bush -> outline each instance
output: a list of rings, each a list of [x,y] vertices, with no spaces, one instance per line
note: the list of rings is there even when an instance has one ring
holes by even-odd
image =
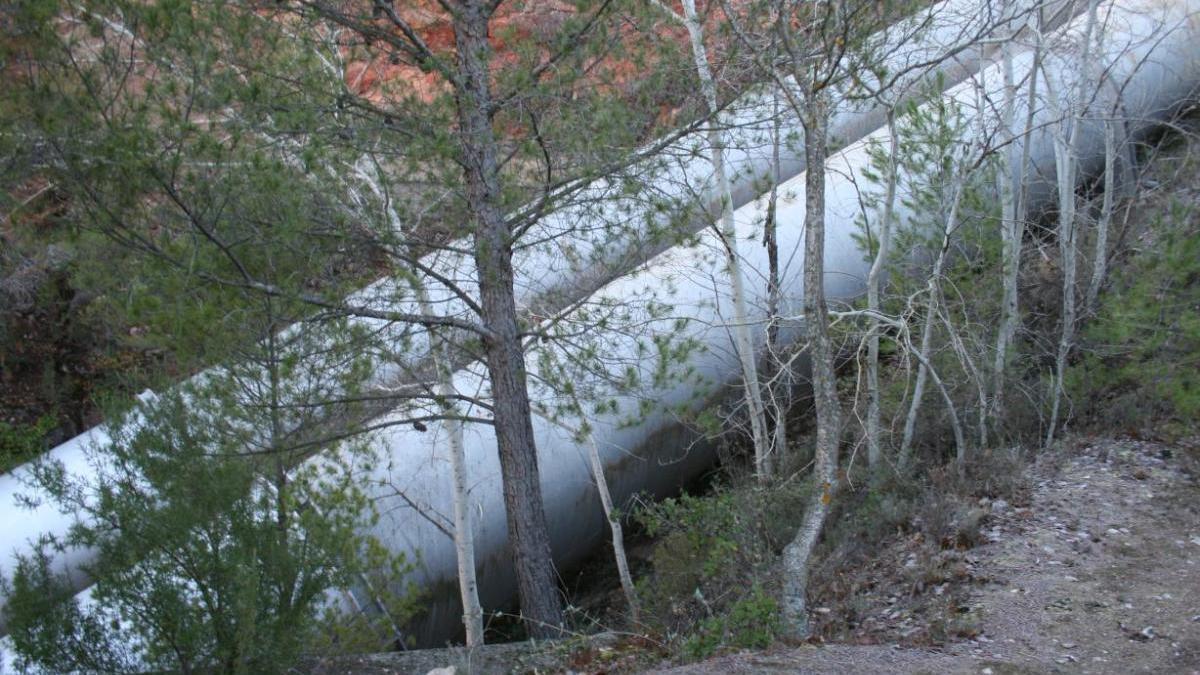
[[[1149,420],[1159,425],[1158,432],[1186,432],[1200,416],[1200,232],[1192,206],[1174,202],[1167,213],[1151,224],[1146,235],[1151,241],[1148,249],[1114,272],[1110,290],[1103,295],[1098,313],[1083,334],[1080,361],[1069,371],[1067,383],[1078,410],[1110,427],[1138,430]]]
[[[777,615],[778,609],[763,588],[773,588],[773,576],[778,553],[794,535],[806,502],[807,487],[784,486],[767,489],[751,484],[743,486],[718,486],[712,494],[700,496],[687,495],[644,506],[634,514],[637,521],[658,540],[652,554],[650,572],[638,581],[644,624],[678,645],[684,654],[696,658],[721,648],[769,644],[778,631],[776,618],[766,622],[765,617]]]
[[[55,420],[53,415],[45,415],[37,420],[34,424],[25,426],[11,425],[0,421],[0,473],[3,473],[41,454],[45,449],[45,437],[55,428]]]
[[[110,424],[111,445],[89,456],[96,474],[87,480],[68,474],[60,462],[44,461],[33,472],[41,493],[79,519],[66,536],[48,542],[37,554],[19,560],[12,579],[2,581],[10,600],[4,609],[18,666],[26,672],[140,672],[144,671],[249,673],[283,672],[324,639],[340,616],[325,614],[327,591],[356,586],[362,575],[381,571],[393,589],[408,569],[405,561],[392,558],[374,540],[357,533],[375,517],[348,461],[334,460],[297,466],[284,448],[265,448],[259,456],[244,453],[248,437],[264,427],[257,406],[238,406],[218,394],[222,384],[216,376],[205,381],[211,388],[187,387],[141,406],[122,422]],[[68,580],[51,566],[51,551],[77,547],[91,548],[97,555],[86,571],[94,582],[89,602],[78,601]],[[360,623],[332,639],[378,635],[374,648],[387,646],[391,633]],[[403,622],[415,609],[411,598],[400,598],[388,618]],[[364,451],[349,451],[356,460],[369,460]]]
[[[735,602],[726,613],[712,617],[701,622],[695,631],[686,638],[682,648],[684,655],[691,659],[701,659],[709,657],[724,648],[751,649],[763,649],[771,645],[781,633],[782,625],[778,603],[756,586],[748,596]]]

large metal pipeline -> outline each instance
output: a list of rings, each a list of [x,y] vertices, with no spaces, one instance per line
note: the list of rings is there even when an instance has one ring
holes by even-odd
[[[658,254],[670,240],[660,235],[669,220],[660,205],[692,199],[714,212],[716,202],[704,131],[685,136],[657,154],[635,164],[630,174],[655,187],[655,199],[621,197],[619,181],[601,181],[584,189],[584,204],[556,212],[539,222],[529,239],[540,244],[516,251],[517,289],[520,306],[548,315],[596,290],[611,278]],[[871,39],[883,56],[886,73],[901,73],[899,88],[915,92],[919,83],[955,84],[978,70],[987,48],[979,47],[979,38],[1005,34],[1008,29],[990,0],[948,0],[930,6]],[[749,203],[771,170],[771,91],[747,94],[732,104],[725,117],[734,206]],[[75,518],[46,502],[31,511],[17,505],[31,468],[27,465],[0,477],[0,551],[28,555],[42,534],[64,534]],[[371,385],[397,386],[428,370],[427,333],[418,326],[364,320],[402,357],[394,361],[380,360]],[[882,123],[885,111],[875,100],[842,100],[836,107],[830,125],[832,143],[839,145],[857,140]],[[47,458],[62,462],[69,475],[85,478],[95,474],[88,452],[105,448],[112,442],[103,424],[51,450]],[[421,311],[407,286],[390,279],[373,284],[350,297],[350,304],[413,313]],[[473,286],[473,261],[460,255],[434,254],[421,262],[469,291]],[[79,569],[92,559],[92,551],[75,549],[56,554],[55,566],[81,588],[89,582]],[[439,313],[467,317],[468,311],[449,288],[433,283],[428,290]],[[782,146],[780,176],[794,176],[803,169],[803,144],[792,141]],[[1051,0],[1053,21],[1064,21],[1080,9],[1069,0]],[[686,233],[699,231],[708,217],[700,213]],[[10,573],[8,558],[0,560],[0,577]],[[782,126],[785,132],[795,128],[795,118],[787,118]],[[1027,12],[1036,0],[1022,0]]]
[[[707,231],[697,247],[667,250],[635,274],[614,281],[594,295],[592,306],[626,308],[623,320],[639,325],[636,336],[611,331],[599,337],[608,359],[649,385],[640,393],[603,393],[607,406],[587,414],[617,501],[636,493],[668,494],[711,464],[714,453],[678,417],[712,402],[724,386],[736,383],[740,372],[725,317],[731,316],[719,237]],[[1119,0],[1102,5],[1099,24],[1104,43],[1094,53],[1095,71],[1080,72],[1077,51],[1085,20],[1082,16],[1048,39],[1042,74],[1065,101],[1078,78],[1104,73],[1104,84],[1094,91],[1079,148],[1085,167],[1103,159],[1100,127],[1117,100],[1131,132],[1143,134],[1191,99],[1200,79],[1199,0]],[[450,513],[450,471],[440,427],[424,433],[399,425],[380,435],[377,444],[392,461],[370,477],[379,484],[383,518],[372,531],[395,550],[420,552],[419,584],[438,590],[417,636],[424,644],[452,636],[461,620],[454,587],[455,553],[451,540],[406,504],[444,513]],[[566,567],[590,553],[605,535],[606,525],[595,492],[584,445],[571,429],[544,416],[535,420],[542,483],[555,560]],[[880,191],[863,174],[872,142],[887,147],[887,129],[881,129],[830,158],[826,186],[826,287],[830,299],[849,299],[861,293],[868,268],[862,251],[853,240],[864,195]],[[498,461],[490,426],[469,427],[465,441],[471,479],[480,588],[484,606],[498,607],[511,600],[516,585],[508,551]],[[802,295],[804,176],[795,177],[781,185],[778,210],[780,258],[786,263],[781,286],[794,311]],[[947,91],[977,134],[995,127],[1004,78],[996,65]],[[1054,156],[1050,134],[1056,115],[1042,100],[1034,103],[1035,133],[1030,136],[1031,176],[1041,183],[1032,194],[1043,201],[1053,194]],[[549,358],[553,345],[537,345],[528,352],[532,396],[547,410],[563,403],[561,389],[545,384],[558,378],[563,358]],[[687,356],[687,380],[655,383],[661,363],[651,345],[667,335],[703,346]],[[756,302],[752,320],[762,322],[767,263],[761,246],[742,246],[749,291]],[[736,211],[738,236],[754,243],[760,236],[766,203],[761,199]],[[459,391],[486,391],[486,375],[478,364],[459,371],[454,382]],[[575,368],[565,375],[577,391],[609,391],[603,378]],[[672,306],[669,316],[657,316],[635,301],[650,291]],[[1033,61],[1028,51],[1015,58],[1015,73],[1028,73]],[[802,327],[792,322],[781,333],[785,342],[799,339]],[[568,324],[588,325],[587,309],[568,318]],[[387,494],[393,487],[405,494],[404,504]],[[898,219],[913,216],[899,199]],[[1015,119],[1023,119],[1022,101]]]

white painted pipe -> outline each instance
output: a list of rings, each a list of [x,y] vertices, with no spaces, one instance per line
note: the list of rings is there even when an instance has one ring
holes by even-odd
[[[667,217],[647,202],[616,198],[620,189],[602,181],[584,190],[592,205],[565,209],[542,220],[527,239],[541,243],[516,251],[516,290],[521,306],[544,314],[554,311],[594,291],[612,277],[639,264],[663,249],[667,241],[652,234],[667,225]],[[991,0],[945,0],[873,37],[889,73],[912,71],[900,79],[901,87],[913,89],[918,81],[930,82],[937,71],[946,86],[961,81],[980,67],[980,49],[966,46],[1000,20]],[[771,94],[747,94],[732,105],[726,118],[730,126],[726,156],[730,165],[735,207],[752,200],[771,168]],[[654,185],[662,202],[681,201],[692,195],[711,206],[715,198],[705,132],[689,134],[657,155],[635,166],[641,181]],[[30,554],[33,542],[44,534],[63,535],[74,520],[74,515],[60,513],[48,502],[30,511],[19,505],[17,496],[27,492],[28,465],[0,477],[0,553],[12,553],[0,560],[0,576],[11,574],[11,556]],[[381,362],[374,372],[373,386],[404,385],[411,371],[420,371],[427,360],[427,338],[423,328],[364,320],[364,324],[378,329],[402,356],[400,364]],[[883,123],[884,109],[870,100],[842,101],[835,110],[830,127],[834,143],[853,142]],[[111,442],[107,430],[101,425],[51,450],[48,459],[62,462],[68,475],[88,479],[96,472],[87,459],[90,449],[101,451]],[[419,314],[419,308],[407,288],[391,279],[378,282],[351,296],[352,304]],[[474,288],[472,260],[462,256],[443,253],[429,256],[421,261],[470,291]],[[82,587],[87,581],[78,569],[93,558],[88,550],[70,550],[55,556],[55,565]],[[447,287],[432,285],[429,289],[433,303],[449,316],[471,317]],[[803,143],[792,142],[781,149],[781,176],[793,176],[803,169]],[[1069,0],[1049,0],[1054,8],[1070,7]],[[796,129],[794,118],[788,118],[782,127],[785,132]],[[692,232],[701,228],[704,220],[696,220]]]
[[[737,381],[739,367],[723,317],[731,315],[719,240],[708,230],[697,248],[675,248],[654,258],[643,270],[607,285],[596,294],[594,302],[625,306],[648,290],[674,292],[662,300],[675,306],[669,318],[654,318],[635,304],[631,309],[643,340],[672,332],[677,316],[688,319],[683,334],[705,347],[686,362],[694,376],[710,384],[709,395],[697,395],[694,381],[649,387],[644,396],[616,395],[617,410],[589,415],[615,498],[621,502],[636,492],[668,494],[712,464],[714,452],[679,423],[675,410],[695,410],[714,399],[721,387]],[[433,592],[430,612],[416,635],[424,645],[452,636],[461,621],[453,588],[455,565],[453,542],[397,498],[388,496],[392,486],[413,503],[444,514],[450,511],[449,467],[439,427],[424,433],[399,425],[381,434],[376,444],[391,464],[371,475],[384,516],[372,531],[394,550],[421,554],[417,582]],[[1135,131],[1146,131],[1191,98],[1200,78],[1199,0],[1117,0],[1102,6],[1105,42],[1095,54],[1113,82],[1122,83],[1125,113]],[[543,490],[555,559],[563,568],[581,560],[602,541],[606,526],[594,490],[585,447],[568,430],[542,418],[534,420]],[[887,148],[887,129],[882,129],[829,158],[826,187],[826,287],[831,300],[847,300],[860,294],[869,268],[853,238],[862,194],[881,192],[863,176],[872,142]],[[498,462],[491,427],[476,425],[468,429],[465,440],[472,485],[481,598],[486,607],[499,607],[511,600],[516,585],[508,551]],[[801,174],[781,186],[778,210],[780,256],[785,266],[782,288],[791,305],[783,313],[798,311],[802,294],[804,178]],[[960,105],[971,129],[995,124],[1003,83],[999,67],[992,67],[946,93]],[[1043,71],[1061,92],[1068,92],[1078,69],[1073,56],[1083,17],[1049,40]],[[747,270],[767,270],[764,250],[757,244],[766,203],[761,199],[736,211],[739,232],[748,242],[742,249]],[[609,362],[629,365],[650,383],[658,364],[653,353],[639,353],[634,340],[611,331],[601,335]],[[550,406],[559,398],[538,380],[547,346],[536,345],[527,356],[533,400]],[[1039,132],[1030,139],[1034,173],[1052,185],[1053,157],[1048,135]],[[486,390],[486,374],[477,363],[459,372],[454,382],[460,391]],[[755,320],[764,321],[765,275],[748,274],[749,288],[758,299]],[[1082,159],[1092,162],[1103,156],[1101,136],[1089,131],[1081,145]],[[626,424],[645,399],[655,404],[637,424]],[[1014,64],[1017,74],[1029,71],[1033,55],[1024,52]],[[797,340],[801,328],[793,323],[781,331],[784,340]],[[1035,114],[1038,125],[1054,123],[1049,111],[1040,107]],[[579,374],[571,379],[578,389],[597,383]],[[898,219],[913,215],[898,198]],[[1114,89],[1106,86],[1098,96],[1111,100]],[[988,102],[979,110],[980,90]]]

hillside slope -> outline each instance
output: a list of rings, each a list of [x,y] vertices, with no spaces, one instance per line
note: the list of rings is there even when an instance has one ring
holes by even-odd
[[[911,637],[928,632],[918,603],[907,602],[918,592],[881,577],[877,595],[884,600],[873,616],[874,635],[891,637],[880,644],[831,643],[731,654],[675,668],[666,663],[648,671],[657,675],[715,675],[729,673],[790,673],[835,674],[892,673],[954,673],[984,675],[1051,673],[1200,673],[1200,468],[1195,461],[1199,438],[1173,443],[1125,438],[1083,438],[1046,453],[1027,469],[1031,488],[1027,505],[1017,508],[1000,501],[986,505],[990,513],[983,530],[989,541],[966,552],[963,580],[967,601],[958,603],[974,636],[931,648],[913,647]],[[643,673],[653,648],[647,643],[610,633],[558,643],[512,643],[488,645],[472,653],[462,648],[423,650],[345,658],[313,665],[310,672],[378,675],[408,673]],[[897,558],[902,562],[906,552],[897,546]],[[936,588],[920,592],[941,595]]]
[[[884,646],[830,645],[726,656],[691,665],[654,671],[679,675],[766,672],[859,673],[879,672],[1002,673],[1078,672],[1083,673],[1200,673],[1200,481],[1187,460],[1190,444],[1107,438],[1077,440],[1071,448],[1045,454],[1030,469],[1033,488],[1029,507],[1017,509],[1000,502],[990,504],[991,520],[985,529],[990,542],[972,550],[966,559],[971,583],[969,610],[979,632],[973,639],[950,643],[938,651]],[[901,633],[906,617],[892,617]],[[892,612],[884,608],[880,620],[887,620]]]

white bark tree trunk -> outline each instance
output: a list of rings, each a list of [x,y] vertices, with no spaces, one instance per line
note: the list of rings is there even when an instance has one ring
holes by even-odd
[[[1032,131],[1037,97],[1039,71],[1042,49],[1041,23],[1040,18],[1034,29],[1034,55],[1028,76],[1026,117],[1024,121],[1020,157],[1017,152],[1015,122],[1016,84],[1013,71],[1013,46],[1010,39],[1003,47],[1003,69],[1005,81],[1005,97],[1003,105],[1003,123],[1010,142],[1001,167],[1003,297],[993,365],[993,393],[991,405],[993,418],[998,420],[1004,415],[1005,377],[1010,350],[1020,324],[1019,285],[1020,265],[1025,228],[1025,197],[1027,190],[1025,171],[1030,155],[1030,135]]]
[[[452,472],[454,524],[454,540],[457,559],[457,567],[467,648],[484,645],[483,613],[478,594],[475,564],[474,536],[469,499],[469,482],[463,436],[463,421],[452,418],[458,415],[458,407],[451,398],[455,393],[452,383],[452,373],[448,342],[443,340],[436,361],[438,376],[437,394],[443,398],[443,406],[448,418],[445,428],[449,435],[448,441]],[[422,304],[429,304],[428,296],[422,288]]]
[[[457,573],[467,648],[484,645],[483,612],[479,598],[475,564],[474,537],[469,500],[469,480],[463,436],[463,421],[456,419],[462,413],[454,397],[457,393],[452,385],[453,369],[449,342],[442,337],[433,337],[431,346],[436,380],[434,388],[436,395],[442,398],[442,411],[447,417],[444,427],[448,434],[447,442],[450,458],[454,524],[453,537],[455,547]],[[355,172],[383,207],[394,235],[398,241],[405,241],[405,222],[396,211],[384,185],[383,172],[376,163],[364,167],[365,158],[355,166]],[[432,316],[436,313],[425,285],[413,276],[410,283],[421,313]],[[376,606],[387,614],[386,605],[376,598]],[[364,575],[361,579],[368,589],[373,588]]]
[[[1087,87],[1097,85],[1080,75],[1074,102],[1068,101],[1061,105],[1053,89],[1047,88],[1051,104],[1062,114],[1063,122],[1055,135],[1054,143],[1059,209],[1058,235],[1063,282],[1062,301],[1062,327],[1057,351],[1053,381],[1051,416],[1045,439],[1046,447],[1051,444],[1056,434],[1064,391],[1063,385],[1068,358],[1073,345],[1077,310],[1076,302],[1077,280],[1077,237],[1075,183],[1077,173],[1081,123],[1087,107],[1086,103]],[[1091,45],[1097,19],[1098,0],[1090,0],[1083,44],[1080,50],[1079,73],[1091,73],[1093,69],[1090,59]]]
[[[988,438],[988,416],[989,410],[986,385],[983,374],[976,366],[975,362],[950,318],[947,312],[943,311],[940,315],[945,328],[960,362],[969,375],[975,386],[977,401],[978,447],[983,448],[987,446]],[[944,309],[947,305],[943,294],[940,304]]]
[[[640,620],[640,605],[637,598],[636,591],[629,568],[623,537],[623,530],[619,516],[615,512],[611,495],[604,472],[599,450],[593,432],[587,431],[587,439],[590,463],[605,515],[610,527],[614,556],[622,589],[631,613],[632,622],[636,625]]]
[[[444,425],[448,435],[447,442],[450,456],[454,521],[453,536],[457,561],[457,571],[467,648],[484,645],[483,613],[478,593],[475,562],[474,537],[469,500],[469,480],[463,436],[463,422],[457,418],[462,414],[455,397],[457,393],[453,385],[453,368],[449,341],[440,336],[433,336],[432,351],[436,375],[435,392],[441,399],[442,412],[447,418]],[[357,166],[355,170],[386,210],[390,225],[399,240],[404,241],[404,221],[395,210],[383,185],[382,172],[376,164],[369,168]],[[414,275],[410,283],[422,314],[433,316],[436,312],[425,285]]]
[[[967,177],[960,173],[955,179],[949,212],[944,224],[942,241],[929,278],[927,291],[928,297],[926,312],[923,324],[921,342],[916,355],[919,362],[917,378],[905,423],[899,456],[900,468],[907,468],[911,460],[913,437],[927,381],[932,376],[946,403],[956,443],[956,454],[960,469],[966,457],[966,450],[964,436],[953,400],[931,366],[932,336],[934,323],[939,314],[939,300],[941,296],[941,280],[951,238],[958,225],[958,212]]]
[[[745,396],[754,447],[755,469],[760,482],[768,482],[772,474],[774,461],[768,436],[765,414],[747,308],[747,300],[733,214],[733,200],[724,160],[724,134],[722,130],[716,86],[707,57],[701,20],[696,11],[695,0],[682,0],[685,24],[689,34],[695,65],[700,82],[702,93],[713,119],[708,134],[713,166],[722,203],[720,230],[725,247],[734,313],[733,328],[735,344],[741,366]]]
[[[559,387],[569,399],[571,406],[577,412],[580,421],[578,428],[572,428],[562,420],[550,414],[544,417],[569,431],[586,443],[593,482],[596,486],[605,518],[609,524],[614,557],[622,590],[630,611],[630,618],[635,626],[640,620],[640,605],[628,563],[628,558],[624,544],[623,529],[619,515],[615,511],[614,503],[604,470],[604,465],[591,423],[584,416],[585,407],[578,396],[577,390],[569,386]],[[558,373],[562,372],[558,359],[553,351],[547,351],[546,357],[550,370]]]
[[[1108,236],[1114,207],[1115,195],[1117,191],[1116,160],[1117,153],[1116,122],[1111,120],[1105,123],[1105,149],[1104,192],[1102,199],[1101,210],[1097,221],[1093,260],[1092,274],[1085,298],[1084,309],[1085,315],[1096,310],[1098,296],[1103,286],[1106,275],[1108,248]]]
[[[866,437],[869,467],[877,472],[883,465],[881,434],[881,394],[879,382],[879,372],[880,324],[878,316],[881,311],[880,293],[881,278],[887,259],[890,254],[891,224],[894,213],[897,177],[897,157],[899,150],[899,140],[896,131],[894,106],[888,109],[887,124],[890,140],[883,215],[877,229],[878,248],[867,278],[868,327],[867,388],[867,404]]]

